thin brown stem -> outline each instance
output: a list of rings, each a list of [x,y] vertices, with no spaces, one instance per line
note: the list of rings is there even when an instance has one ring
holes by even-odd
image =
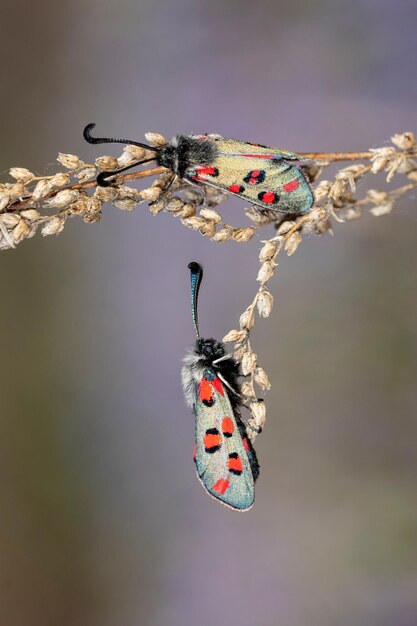
[[[66,187],[54,189],[40,199],[35,202],[30,198],[16,202],[7,208],[4,212],[11,212],[20,211],[32,207],[36,204],[52,198],[60,192],[67,190],[85,190],[97,187],[97,182],[95,178],[94,180],[72,185]],[[160,175],[168,170],[163,167],[155,167],[150,169],[142,170],[132,173],[117,176],[117,184],[119,185],[132,180],[135,180],[147,177]]]
[[[306,153],[297,153],[305,158],[315,160],[338,161],[365,160],[372,158],[374,156],[373,152],[367,151],[365,152],[352,152],[328,153],[324,152]]]

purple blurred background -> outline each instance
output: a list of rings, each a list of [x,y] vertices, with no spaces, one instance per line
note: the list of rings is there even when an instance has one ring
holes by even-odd
[[[0,613],[3,626],[181,626],[222,624],[246,626],[414,626],[417,622],[417,373],[417,196],[402,200],[392,215],[335,226],[335,236],[308,238],[293,258],[283,259],[271,287],[276,299],[272,317],[257,322],[252,343],[274,386],[267,396],[268,422],[256,445],[261,467],[254,510],[238,516],[208,498],[195,478],[192,460],[193,419],[183,400],[179,379],[180,360],[194,339],[189,302],[187,263],[194,259],[206,265],[199,320],[203,334],[220,337],[233,326],[255,293],[260,237],[247,245],[211,243],[166,214],[153,218],[144,204],[131,214],[107,206],[100,225],[88,226],[74,219],[59,237],[35,238],[1,255],[1,308],[0,398],[1,416]],[[95,120],[98,135],[122,135],[141,141],[144,133],[212,132],[300,151],[365,149],[380,145],[396,132],[416,130],[417,2],[410,0],[293,1],[149,0],[76,0],[70,2],[3,0],[1,11],[2,93],[1,104],[2,170],[21,165],[39,173],[54,172],[57,151],[77,153],[88,162],[103,152],[82,142],[83,125]],[[229,205],[235,223],[244,205]]]

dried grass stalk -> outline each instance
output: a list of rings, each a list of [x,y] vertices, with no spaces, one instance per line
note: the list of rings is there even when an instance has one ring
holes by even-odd
[[[303,154],[311,160],[302,168],[314,187],[315,203],[309,214],[297,219],[249,207],[244,213],[251,223],[233,226],[225,222],[217,207],[229,196],[211,187],[194,187],[180,179],[175,179],[169,170],[158,167],[118,176],[113,187],[97,187],[96,178],[101,171],[116,170],[153,155],[142,148],[127,145],[118,159],[111,156],[99,156],[93,164],[84,163],[77,155],[59,153],[57,160],[64,169],[50,176],[36,176],[26,168],[12,167],[9,172],[12,181],[0,184],[0,249],[9,249],[40,232],[43,236],[60,234],[69,218],[80,217],[86,224],[100,221],[103,203],[110,203],[119,210],[131,211],[146,201],[152,214],[167,212],[180,219],[182,224],[219,243],[230,241],[245,243],[251,240],[257,232],[269,225],[274,225],[274,236],[264,241],[259,255],[260,265],[257,276],[259,287],[253,300],[240,316],[239,329],[230,330],[222,341],[235,343],[235,356],[247,378],[242,385],[242,394],[248,399],[251,416],[248,424],[250,436],[253,440],[263,427],[266,419],[265,403],[257,398],[256,389],[267,390],[271,388],[267,374],[259,364],[257,354],[251,349],[250,334],[255,324],[256,310],[260,317],[270,317],[273,305],[273,297],[267,286],[276,271],[278,255],[284,251],[290,256],[296,252],[305,236],[311,234],[322,235],[332,230],[333,220],[341,223],[360,218],[367,209],[374,217],[390,213],[398,200],[417,188],[417,147],[415,135],[411,131],[391,136],[392,145],[357,153],[317,153]],[[371,188],[360,197],[356,183],[385,171],[387,184],[400,174],[405,178],[405,184],[385,190]],[[323,179],[323,173],[334,161],[355,161],[355,163],[339,169],[332,179]],[[139,190],[127,184],[146,177],[156,177],[150,187]],[[165,145],[167,139],[156,133],[146,133],[147,140],[155,146]]]

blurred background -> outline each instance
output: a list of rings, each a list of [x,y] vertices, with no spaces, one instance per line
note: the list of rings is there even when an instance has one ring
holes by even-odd
[[[239,516],[210,499],[196,480],[192,458],[194,419],[184,404],[179,379],[181,358],[194,339],[189,302],[188,261],[197,259],[206,267],[199,312],[202,333],[220,338],[232,327],[255,293],[261,235],[247,245],[211,243],[166,214],[152,217],[144,204],[131,214],[107,206],[98,226],[71,220],[60,237],[36,237],[1,255],[0,443],[0,619],[2,626],[185,626],[214,624],[272,626],[417,625],[417,329],[417,195],[401,200],[392,215],[335,225],[335,236],[310,237],[291,260],[283,257],[271,287],[276,301],[271,318],[257,321],[252,344],[271,380],[266,428],[256,443],[261,470],[254,510]],[[70,2],[3,0],[1,7],[1,172],[18,165],[39,173],[54,173],[57,151],[79,154],[87,163],[107,151],[84,144],[80,131],[87,122],[96,121],[98,135],[119,135],[142,141],[144,133],[212,132],[298,151],[361,150],[384,144],[394,132],[416,131],[417,4],[412,0],[293,1],[203,0],[74,0]],[[227,203],[220,210],[236,224],[244,205]]]

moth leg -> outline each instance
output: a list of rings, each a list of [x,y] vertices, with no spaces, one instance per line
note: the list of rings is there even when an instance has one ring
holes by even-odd
[[[218,377],[229,390],[236,396],[242,399],[244,398],[238,391],[234,389],[222,375],[222,374],[218,372],[217,375]]]
[[[168,185],[161,195],[158,199],[148,203],[149,205],[150,206],[151,206],[156,203],[159,202],[164,199],[171,187],[178,178],[179,177],[175,174],[172,178]]]
[[[233,356],[232,354],[227,354],[215,360],[212,363],[214,366],[223,361],[234,357]]]

